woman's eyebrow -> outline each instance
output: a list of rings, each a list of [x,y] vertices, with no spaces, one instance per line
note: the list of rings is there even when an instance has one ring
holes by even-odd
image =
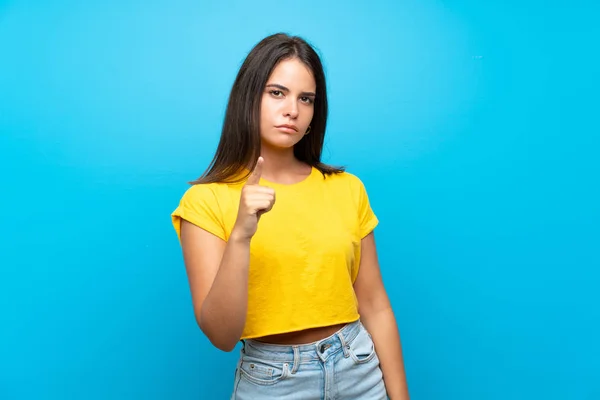
[[[279,89],[283,91],[289,92],[289,89],[286,87],[282,85],[274,83],[269,83],[271,84],[267,84],[266,87],[274,87]],[[302,92],[301,95],[314,97],[317,95],[313,92]]]

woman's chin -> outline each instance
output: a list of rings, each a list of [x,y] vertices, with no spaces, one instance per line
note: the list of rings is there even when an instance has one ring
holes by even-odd
[[[263,146],[275,149],[282,150],[293,148],[298,141],[293,138],[288,136],[287,138],[271,138],[262,140]]]

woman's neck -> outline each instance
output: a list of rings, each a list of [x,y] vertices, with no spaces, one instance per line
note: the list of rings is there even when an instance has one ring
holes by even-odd
[[[302,180],[310,173],[312,168],[306,164],[298,160],[295,156],[292,149],[274,149],[263,146],[261,150],[261,155],[264,160],[262,177],[266,180],[279,183],[287,184]]]

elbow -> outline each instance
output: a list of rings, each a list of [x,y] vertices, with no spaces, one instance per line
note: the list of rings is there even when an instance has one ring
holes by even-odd
[[[214,340],[210,337],[209,339],[213,345],[214,346],[218,349],[224,352],[230,353],[231,352],[235,349],[237,342],[227,342]]]
[[[369,319],[374,316],[380,315],[386,313],[393,313],[390,302],[385,301],[381,301],[377,302],[365,302],[361,305],[359,305],[359,311],[361,318],[365,319]]]
[[[211,330],[209,326],[205,323],[203,323],[200,313],[196,314],[196,319],[198,326],[203,333],[209,340],[212,345],[218,349],[224,352],[230,352],[234,350],[236,346],[239,341],[239,338],[230,338],[225,332],[215,331]]]
[[[201,329],[205,335],[209,340],[213,346],[222,351],[227,353],[232,352],[235,348],[239,340],[237,339],[233,339],[226,337],[221,333],[211,333],[205,330]]]

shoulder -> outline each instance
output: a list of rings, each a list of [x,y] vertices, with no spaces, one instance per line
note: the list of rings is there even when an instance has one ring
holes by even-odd
[[[194,184],[185,190],[176,208],[171,215],[172,222],[179,238],[181,237],[181,221],[186,220],[224,240],[227,239],[224,216],[230,208],[228,205],[232,196],[232,191],[235,190],[235,186],[219,183],[203,183],[199,184]]]
[[[235,185],[222,183],[203,183],[199,184],[194,184],[185,190],[181,198],[181,202],[205,202],[216,201],[231,192],[239,191],[239,185]]]
[[[338,186],[345,187],[351,190],[356,193],[360,192],[365,190],[365,186],[363,182],[359,176],[353,173],[347,171],[343,171],[325,176],[325,181]]]
[[[193,184],[184,191],[183,198],[195,198],[204,197],[211,194],[215,193],[218,189],[218,184],[210,183],[206,184]]]
[[[369,204],[367,189],[363,181],[357,174],[346,171],[325,175],[320,186],[325,188],[329,197],[334,198],[341,202],[348,201],[354,204],[355,207],[362,208]]]
[[[363,182],[362,181],[356,174],[346,171],[345,171],[341,173],[341,178],[347,181],[349,184],[359,186],[364,186]]]
[[[359,233],[361,238],[363,238],[378,225],[378,220],[371,206],[365,185],[361,179],[354,173],[345,171],[327,176],[325,180],[329,180],[330,189],[329,192],[341,206],[343,204],[352,204],[352,212],[356,214],[358,219]]]

